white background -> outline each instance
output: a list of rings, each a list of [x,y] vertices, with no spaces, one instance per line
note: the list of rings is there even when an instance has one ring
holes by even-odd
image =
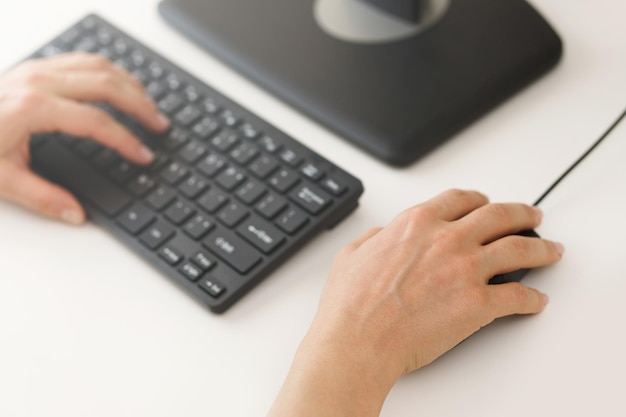
[[[533,0],[534,4],[556,28],[564,40],[565,55],[557,68],[410,168],[396,170],[377,161],[269,95],[184,39],[158,17],[155,0],[22,0],[5,4],[0,15],[0,68],[7,68],[92,10],[361,178],[367,188],[358,210],[334,230],[320,236],[221,317],[212,315],[103,231],[92,225],[72,229],[0,201],[0,416],[264,416],[282,382],[294,352],[311,319],[334,252],[368,228],[385,224],[400,210],[452,187],[479,189],[496,201],[531,202],[612,123],[626,105],[626,37],[624,29],[626,3],[619,1]],[[484,329],[427,368],[401,379],[388,398],[382,416],[624,416],[623,377],[626,373],[624,326],[626,198],[626,122],[542,204],[546,218],[538,233],[566,244],[566,256],[560,264],[530,273],[524,282],[549,294],[552,300],[543,315],[504,319]]]

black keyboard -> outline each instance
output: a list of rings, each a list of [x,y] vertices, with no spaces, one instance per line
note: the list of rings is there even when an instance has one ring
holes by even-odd
[[[91,140],[57,133],[38,135],[31,140],[32,165],[36,171],[74,192],[84,205],[91,220],[101,225],[216,313],[224,311],[319,232],[333,227],[355,209],[363,189],[360,181],[324,158],[200,81],[95,15],[89,15],[40,49],[33,57],[43,57],[76,50],[99,53],[126,69],[139,79],[158,104],[161,111],[170,117],[173,126],[164,134],[150,133],[129,117],[104,104],[97,104],[111,113],[156,153],[155,161],[148,167],[134,166],[114,152]]]

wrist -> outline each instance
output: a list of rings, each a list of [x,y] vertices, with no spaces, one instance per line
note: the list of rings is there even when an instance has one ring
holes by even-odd
[[[351,416],[370,417],[378,416],[386,397],[399,376],[397,372],[384,367],[381,356],[375,353],[366,342],[360,344],[345,335],[334,335],[330,332],[319,332],[313,326],[305,337],[297,352],[285,383],[270,413],[272,417],[284,416],[297,417]]]

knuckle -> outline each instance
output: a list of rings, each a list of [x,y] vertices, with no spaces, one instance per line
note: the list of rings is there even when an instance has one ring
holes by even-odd
[[[85,61],[89,63],[93,68],[104,70],[110,70],[112,65],[108,59],[103,56],[99,54],[93,54],[85,53],[82,57]]]
[[[489,212],[489,216],[499,222],[510,222],[512,218],[512,215],[509,209],[508,205],[501,203],[492,203],[486,208]]]
[[[120,90],[120,83],[118,79],[114,75],[114,74],[108,71],[101,71],[95,78],[97,86],[105,93],[109,94],[116,90]]]
[[[95,108],[88,108],[86,118],[86,130],[88,135],[92,137],[100,137],[105,134],[111,129],[112,121],[111,117],[103,111]]]
[[[508,240],[509,250],[517,255],[521,259],[527,259],[532,253],[532,249],[531,244],[535,242],[530,241],[526,238],[516,235],[512,235],[514,236],[509,236]]]
[[[404,210],[397,216],[397,220],[399,223],[406,231],[411,232],[422,229],[426,225],[436,220],[436,211],[427,206],[422,204],[420,205],[414,206]]]
[[[456,188],[452,188],[445,191],[444,190],[443,196],[447,198],[455,200],[458,199],[462,199],[469,198],[470,196],[470,192],[460,189]]]
[[[509,289],[512,299],[512,301],[519,305],[526,305],[530,301],[529,290],[521,284],[517,283],[509,283],[510,287]]]
[[[51,79],[50,74],[44,71],[39,70],[34,67],[26,67],[24,71],[22,72],[20,77],[22,83],[26,86],[34,86],[39,85]]]
[[[14,114],[26,114],[33,111],[33,109],[41,106],[44,102],[44,98],[43,94],[39,92],[32,88],[26,88],[21,90],[13,95],[11,100],[13,104],[10,106],[12,109]]]

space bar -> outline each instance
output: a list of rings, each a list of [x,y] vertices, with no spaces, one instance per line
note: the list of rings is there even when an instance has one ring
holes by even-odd
[[[110,216],[114,216],[131,202],[131,196],[122,190],[95,170],[78,156],[67,149],[57,141],[49,140],[44,145],[37,149],[33,158],[33,164],[36,169],[41,169],[47,177],[74,192],[79,199],[85,200]]]

